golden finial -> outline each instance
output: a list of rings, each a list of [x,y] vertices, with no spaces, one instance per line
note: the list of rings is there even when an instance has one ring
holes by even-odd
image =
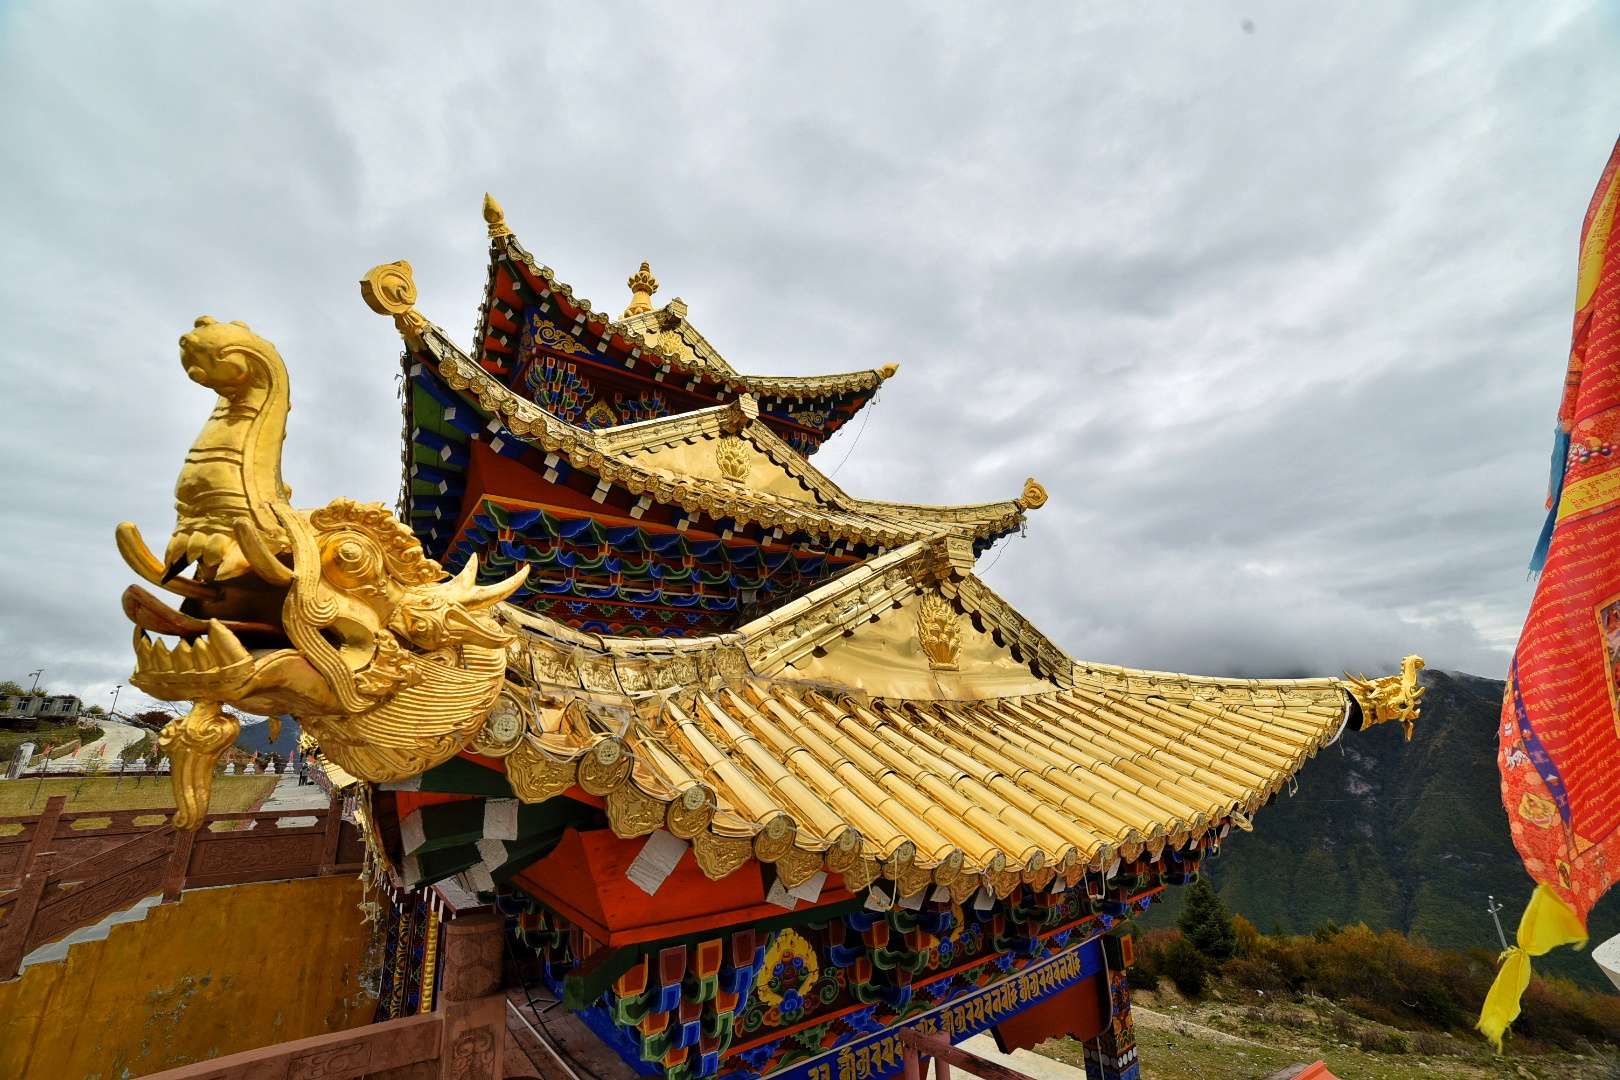
[[[893,377],[897,372],[900,366],[896,363],[889,363],[878,369],[878,373],[882,378],[886,380]]]
[[[398,330],[412,347],[421,348],[421,333],[427,321],[414,310],[417,294],[412,268],[406,260],[373,267],[360,281],[362,296],[369,307],[378,314],[393,315]]]
[[[488,234],[491,239],[495,238],[512,235],[512,230],[505,224],[504,211],[487,191],[484,196],[483,215],[488,225]]]
[[[1025,484],[1020,497],[1015,501],[1025,510],[1040,509],[1048,500],[1047,490],[1033,478],[1028,478]]]
[[[652,311],[651,296],[660,288],[657,280],[651,276],[649,262],[643,261],[639,271],[628,279],[627,283],[633,294],[631,304],[625,311],[624,317]]]

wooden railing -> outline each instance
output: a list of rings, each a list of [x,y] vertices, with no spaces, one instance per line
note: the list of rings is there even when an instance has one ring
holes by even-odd
[[[333,797],[326,808],[211,814],[197,832],[176,832],[164,810],[120,810],[65,813],[66,796],[52,796],[39,816],[0,817],[0,828],[21,825],[20,830],[0,837],[0,981],[15,977],[26,954],[160,892],[166,904],[178,900],[183,889],[321,876],[359,871],[364,857],[364,842],[354,824],[343,821],[341,798]]]
[[[904,1048],[902,1080],[926,1080],[929,1059],[933,1060],[935,1080],[952,1080],[952,1065],[982,1080],[1034,1080],[1030,1076],[954,1045],[944,1035],[925,1035],[909,1029],[899,1031],[898,1036]]]

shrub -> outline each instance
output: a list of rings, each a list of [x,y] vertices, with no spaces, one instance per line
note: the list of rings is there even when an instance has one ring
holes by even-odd
[[[1161,983],[1158,974],[1150,967],[1138,963],[1130,966],[1127,970],[1127,977],[1128,985],[1133,989],[1148,991],[1156,991]]]
[[[1342,1004],[1345,1009],[1364,1019],[1396,1027],[1400,1022],[1399,1017],[1387,1006],[1357,997],[1351,997]]]
[[[1394,931],[1377,933],[1364,926],[1341,927],[1325,924],[1310,937],[1242,936],[1242,954],[1220,966],[1220,973],[1233,984],[1273,996],[1310,993],[1339,1003],[1363,1017],[1391,1027],[1414,1029],[1435,1028],[1473,1035],[1472,1027],[1495,973],[1495,956],[1475,950],[1468,953],[1442,952]],[[1522,1014],[1513,1027],[1523,1046],[1530,1042],[1584,1052],[1586,1046],[1620,1046],[1620,996],[1589,992],[1560,978],[1536,976],[1524,997]],[[1340,1041],[1354,1043],[1360,1036],[1359,1029],[1340,1032]],[[1425,1053],[1445,1053],[1450,1044],[1440,1042],[1440,1050],[1419,1050]]]
[[[1412,1043],[1413,1048],[1417,1053],[1428,1056],[1445,1056],[1452,1052],[1452,1045],[1443,1037],[1432,1032],[1420,1031],[1413,1036]],[[1620,1076],[1615,1079],[1620,1080]]]
[[[1232,922],[1235,936],[1236,956],[1248,956],[1258,947],[1261,937],[1257,928],[1240,914],[1233,915]]]
[[[1358,1041],[1360,1048],[1365,1051],[1393,1054],[1405,1054],[1410,1050],[1410,1044],[1407,1036],[1399,1032],[1384,1032],[1377,1029],[1366,1029],[1360,1033]]]
[[[1203,953],[1184,937],[1179,936],[1163,951],[1162,973],[1171,980],[1180,992],[1188,998],[1196,998],[1204,992],[1209,971],[1208,962]]]
[[[1220,967],[1223,977],[1239,987],[1248,990],[1259,991],[1265,995],[1274,996],[1286,993],[1290,989],[1286,980],[1274,965],[1255,955],[1241,955]]]

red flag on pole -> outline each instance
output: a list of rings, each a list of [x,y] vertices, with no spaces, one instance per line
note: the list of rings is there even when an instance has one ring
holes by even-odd
[[[1620,875],[1620,529],[1620,236],[1610,237],[1620,193],[1620,146],[1617,142],[1592,200],[1582,228],[1574,328],[1564,393],[1560,404],[1548,523],[1535,557],[1542,574],[1509,673],[1498,736],[1503,797],[1514,842],[1537,888],[1482,1013],[1480,1028],[1498,1047],[1529,978],[1529,958],[1561,944],[1585,945],[1587,913]]]

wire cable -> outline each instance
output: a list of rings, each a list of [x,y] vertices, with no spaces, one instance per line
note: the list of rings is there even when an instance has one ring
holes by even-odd
[[[862,435],[873,411],[881,398],[881,387],[863,410],[862,423],[844,458],[837,467],[826,475],[829,480],[833,479],[850,458]]]

